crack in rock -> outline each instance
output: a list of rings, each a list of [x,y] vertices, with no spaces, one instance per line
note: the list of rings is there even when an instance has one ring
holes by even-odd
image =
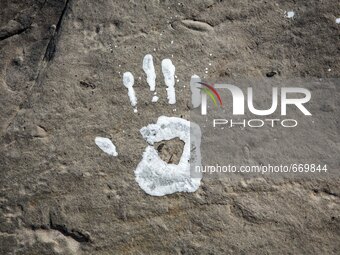
[[[58,224],[54,223],[51,216],[50,215],[49,224],[45,225],[37,225],[39,226],[33,225],[32,224],[31,229],[34,231],[41,229],[44,230],[52,230],[60,232],[60,233],[66,237],[69,237],[76,241],[80,243],[86,243],[91,241],[90,236],[89,234],[85,233],[83,233],[79,230],[71,228],[71,229],[64,224]]]
[[[66,0],[66,2],[63,10],[61,14],[57,24],[55,28],[55,31],[47,46],[46,51],[44,56],[44,60],[48,62],[52,60],[53,59],[55,55],[57,42],[59,37],[60,31],[62,25],[63,19],[70,4],[71,0]]]

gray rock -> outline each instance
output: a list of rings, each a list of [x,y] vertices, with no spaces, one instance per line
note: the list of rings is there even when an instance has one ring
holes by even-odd
[[[340,76],[339,47],[339,27],[334,21],[338,8],[338,1],[245,1],[124,1],[91,1],[57,0],[5,1],[0,2],[0,103],[0,254],[340,254],[340,178],[328,178],[292,180],[272,180],[240,177],[235,182],[228,179],[204,179],[200,189],[194,193],[180,193],[162,197],[153,197],[144,193],[135,181],[134,171],[147,145],[139,133],[140,128],[155,121],[161,115],[189,118],[190,76],[195,73],[203,77],[207,63],[212,63],[208,75],[217,79],[260,78],[272,69],[279,70],[281,78],[306,77],[321,77],[336,78]],[[178,78],[176,106],[168,106],[159,63],[164,58],[172,58]],[[159,101],[153,105],[142,68],[142,59],[146,53],[154,54]],[[122,73],[129,71],[135,75],[135,89],[138,96],[138,113],[133,112],[122,83]],[[120,151],[117,158],[108,157],[93,143],[96,136],[110,137]],[[320,106],[324,112],[334,114],[334,126],[339,124],[338,103],[339,93],[338,86],[334,90],[335,104]],[[252,141],[243,141],[243,153],[235,157],[250,158],[262,149],[258,137],[253,146],[244,146]],[[332,151],[339,151],[338,132],[323,135]],[[164,147],[164,157],[174,154],[181,155],[181,145]],[[292,19],[284,18],[283,11],[294,9],[298,15]],[[308,149],[293,148],[298,155],[308,153]],[[340,166],[338,158],[331,158],[336,164]]]

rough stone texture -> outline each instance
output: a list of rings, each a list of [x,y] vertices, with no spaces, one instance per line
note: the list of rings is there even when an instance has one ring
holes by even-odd
[[[338,1],[261,1],[239,0],[173,1],[45,0],[5,0],[0,2],[0,125],[0,254],[340,254],[340,179],[305,181],[273,181],[257,178],[238,181],[204,179],[201,187],[196,193],[154,197],[146,195],[135,182],[133,172],[140,160],[146,144],[139,132],[139,128],[156,121],[159,115],[188,117],[190,75],[195,73],[203,77],[207,63],[212,62],[208,77],[220,78],[279,77],[340,77],[339,44],[340,28],[334,21],[340,13]],[[182,85],[177,87],[177,105],[168,106],[161,73],[160,62],[165,57],[171,58],[176,67],[176,73]],[[142,58],[147,53],[153,53],[157,76],[158,102],[153,105],[142,68]],[[138,114],[133,113],[126,90],[122,84],[122,73],[130,70],[135,76],[135,89],[138,96]],[[120,155],[114,159],[97,148],[94,142],[96,136],[108,137],[115,143]],[[284,18],[284,11],[296,11],[294,19]],[[339,151],[338,134],[329,144]],[[339,108],[338,99],[324,110]],[[339,85],[333,90],[339,99]],[[339,129],[339,118],[335,122]]]
[[[178,138],[175,138],[168,141],[164,141],[156,143],[155,144],[154,146],[157,150],[161,159],[166,162],[170,164],[178,164],[182,155],[184,146],[184,142]]]

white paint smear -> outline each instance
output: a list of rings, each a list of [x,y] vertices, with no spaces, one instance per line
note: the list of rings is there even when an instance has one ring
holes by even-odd
[[[131,104],[133,107],[137,105],[137,100],[134,89],[133,90],[134,81],[134,77],[131,72],[125,72],[123,75],[123,82],[124,86],[128,89],[128,94]]]
[[[175,81],[175,77],[174,79],[175,73],[175,67],[170,59],[163,59],[161,64],[162,66],[162,70],[164,78],[165,83],[167,87],[167,93],[168,103],[171,104],[175,104],[176,102],[175,87],[174,89]]]
[[[194,74],[194,75],[191,76],[190,84],[191,94],[192,104],[193,108],[196,108],[200,106],[201,104],[201,92],[199,88],[202,86],[197,82],[201,82],[201,81],[200,77]]]
[[[157,96],[153,96],[152,98],[152,102],[157,102],[159,99],[159,97]]]
[[[117,156],[118,154],[116,150],[116,148],[114,144],[112,143],[110,139],[101,137],[96,137],[95,140],[96,145],[103,151],[108,154],[112,156]]]
[[[151,54],[146,54],[143,60],[143,69],[145,73],[147,76],[147,82],[150,88],[150,91],[155,91],[156,81],[156,75],[154,66],[153,62],[153,58]]]
[[[287,14],[287,18],[293,18],[295,16],[295,12],[293,11],[288,11]]]
[[[190,164],[195,165],[201,165],[201,155],[200,151],[201,135],[201,131],[198,125],[183,119],[175,117],[160,116],[156,124],[151,124],[141,129],[140,131],[144,139],[150,144],[144,151],[142,160],[138,165],[135,171],[136,180],[139,185],[147,194],[155,196],[162,196],[179,192],[194,192],[199,188],[202,175],[195,173],[195,179],[190,174]],[[185,143],[182,155],[178,165],[165,163],[159,156],[157,150],[154,148],[153,144],[160,141],[173,139],[174,138],[179,138]]]
[[[336,24],[340,24],[340,18],[336,18]]]

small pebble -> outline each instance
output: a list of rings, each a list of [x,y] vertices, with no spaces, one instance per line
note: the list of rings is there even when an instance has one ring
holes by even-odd
[[[159,98],[158,96],[153,96],[152,98],[152,102],[157,102]]]
[[[293,18],[295,16],[295,12],[293,11],[288,11],[287,14],[287,18]]]

